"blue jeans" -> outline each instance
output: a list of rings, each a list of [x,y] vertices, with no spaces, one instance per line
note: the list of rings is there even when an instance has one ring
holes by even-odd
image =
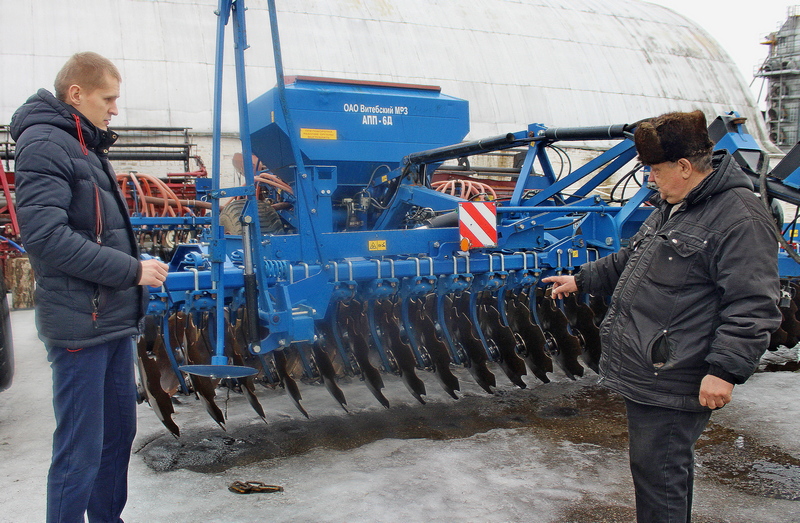
[[[48,356],[53,373],[53,400],[56,422],[56,429],[53,436],[53,455],[48,477],[47,494],[47,523],[83,523],[85,512],[90,522],[118,523],[127,498],[127,474],[132,444],[136,430],[136,391],[134,371],[132,338],[125,337],[98,345],[77,349],[48,347]]]
[[[690,523],[693,491],[694,467],[694,445],[705,428],[712,411],[690,412],[640,404],[625,399],[628,421],[630,465],[635,489],[637,523]]]

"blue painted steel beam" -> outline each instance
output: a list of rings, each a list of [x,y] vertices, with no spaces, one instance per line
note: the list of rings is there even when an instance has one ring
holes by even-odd
[[[624,140],[611,148],[581,167],[575,170],[570,174],[554,182],[548,187],[529,199],[527,203],[533,206],[541,204],[550,198],[559,194],[570,186],[582,180],[599,168],[620,156],[629,160],[635,155],[634,145],[632,141],[628,140]],[[602,180],[595,178],[590,185],[598,186]],[[616,171],[609,171],[605,173],[605,179]],[[549,166],[549,160],[545,163]],[[622,162],[624,165],[628,160]]]
[[[143,226],[147,226],[153,228],[163,228],[166,226],[189,226],[198,228],[211,225],[212,221],[212,217],[204,216],[200,217],[194,216],[168,217],[151,217],[149,218],[132,216],[131,223],[134,228],[138,228]]]

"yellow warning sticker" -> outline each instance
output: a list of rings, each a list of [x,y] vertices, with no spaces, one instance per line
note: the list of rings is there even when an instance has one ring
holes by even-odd
[[[300,138],[306,139],[327,140],[337,140],[337,130],[333,129],[320,129],[300,128]]]
[[[368,249],[371,251],[384,251],[387,249],[386,240],[370,240],[368,243]]]

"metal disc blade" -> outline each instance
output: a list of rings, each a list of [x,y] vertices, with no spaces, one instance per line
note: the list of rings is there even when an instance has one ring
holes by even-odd
[[[230,365],[182,365],[179,369],[190,374],[212,378],[243,378],[257,374],[258,370],[251,367]]]

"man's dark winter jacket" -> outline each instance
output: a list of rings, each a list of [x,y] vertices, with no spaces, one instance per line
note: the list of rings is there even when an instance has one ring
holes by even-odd
[[[618,252],[582,266],[576,278],[579,290],[593,294],[612,294],[612,301],[602,326],[601,382],[634,402],[691,411],[705,410],[698,400],[701,379],[709,373],[735,384],[742,383],[753,373],[768,344],[770,335],[780,324],[777,242],[772,232],[771,217],[753,191],[752,184],[729,154],[722,152],[714,155],[714,171],[695,187],[670,215],[671,207],[657,196],[652,201],[657,207],[627,246]]]
[[[13,115],[10,132],[16,143],[15,169],[17,208],[23,243],[30,257],[37,284],[35,296],[37,325],[40,337],[47,345],[74,348],[90,346],[137,333],[146,304],[147,292],[137,284],[139,274],[138,247],[132,231],[126,207],[107,157],[108,148],[117,138],[113,132],[99,129],[70,106],[58,100],[42,88]]]

